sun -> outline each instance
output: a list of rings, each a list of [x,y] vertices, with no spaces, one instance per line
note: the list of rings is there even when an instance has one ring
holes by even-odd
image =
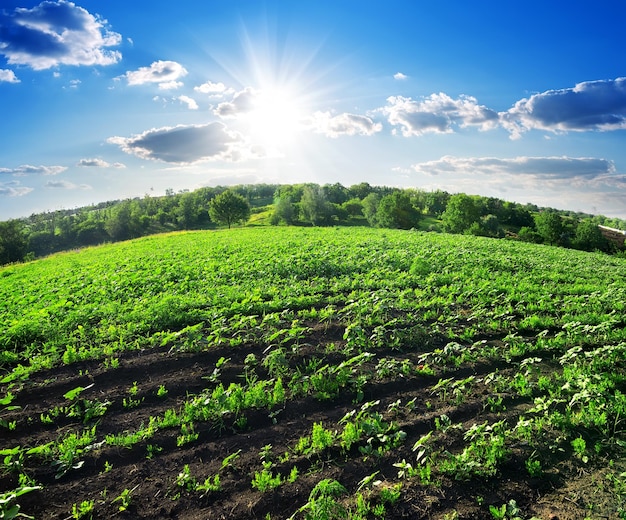
[[[303,127],[303,118],[304,110],[302,105],[294,91],[284,87],[266,87],[255,92],[251,109],[247,114],[246,119],[251,137],[255,144],[263,146],[268,154],[279,154],[284,152],[286,148],[295,143]]]

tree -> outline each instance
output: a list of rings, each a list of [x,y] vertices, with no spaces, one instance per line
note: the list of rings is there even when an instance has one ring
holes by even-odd
[[[377,213],[381,198],[377,193],[369,193],[362,201],[363,213],[367,220],[370,225],[373,226],[377,225]]]
[[[341,204],[345,202],[349,198],[349,194],[348,189],[339,183],[331,184],[327,184],[322,187],[327,200],[332,203],[337,204]]]
[[[465,194],[456,194],[451,196],[444,211],[441,216],[444,230],[451,233],[461,233],[470,228],[473,224],[479,220],[480,216],[479,209],[473,198]]]
[[[138,211],[132,211],[140,209],[135,205],[133,205],[133,201],[127,200],[118,204],[112,209],[110,217],[106,220],[104,226],[106,231],[114,241],[119,241],[134,238],[141,236],[141,225],[139,219],[139,215]]]
[[[563,225],[561,217],[556,213],[552,211],[544,211],[534,216],[535,224],[537,231],[546,243],[553,245],[558,244],[561,239],[561,236],[563,232]]]
[[[289,196],[282,196],[275,199],[274,208],[270,221],[272,225],[278,225],[281,221],[287,224],[292,224],[296,214],[295,207]]]
[[[497,237],[503,237],[504,233],[500,226],[499,220],[497,216],[493,214],[489,214],[484,216],[480,218],[480,227],[486,234],[486,236]]]
[[[22,223],[17,220],[11,220],[4,222],[0,222],[0,265],[15,262],[22,261],[26,253],[26,248],[27,242]]]
[[[184,229],[191,229],[196,224],[197,218],[197,202],[193,193],[184,193],[180,195],[176,212],[180,226]]]
[[[244,197],[230,190],[226,190],[212,199],[209,206],[209,213],[212,220],[218,223],[225,225],[230,229],[233,224],[246,222],[250,217],[250,205]]]
[[[369,183],[365,182],[360,183],[355,185],[350,186],[348,189],[349,196],[353,198],[357,198],[360,200],[362,200],[375,190]]]
[[[343,202],[342,206],[346,211],[349,216],[354,217],[363,217],[363,206],[361,201],[357,198],[353,198]]]
[[[450,198],[450,194],[444,191],[438,190],[437,191],[425,193],[423,197],[424,199],[424,208],[426,213],[437,217],[441,216],[445,210],[448,202]]]
[[[304,219],[315,226],[328,220],[331,213],[331,209],[324,192],[322,188],[318,186],[305,186],[300,203],[300,208]]]
[[[380,201],[376,215],[378,225],[382,227],[406,229],[410,229],[416,225],[419,219],[420,213],[411,203],[409,195],[401,191],[399,191],[384,196]]]
[[[602,234],[598,225],[591,220],[585,219],[578,224],[575,235],[574,246],[578,249],[589,251],[600,250],[605,252],[608,248],[608,241]]]
[[[543,239],[541,235],[530,227],[524,226],[518,231],[518,238],[524,242],[537,243],[542,243]]]

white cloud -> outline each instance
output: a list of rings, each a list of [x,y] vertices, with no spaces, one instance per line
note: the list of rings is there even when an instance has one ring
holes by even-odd
[[[0,69],[0,82],[17,83],[21,82],[20,81],[15,74],[13,70],[7,69]]]
[[[502,125],[511,132],[512,138],[516,138],[529,129],[538,129],[556,132],[561,131],[604,131],[626,129],[626,78],[622,77],[614,80],[601,80],[579,83],[573,88],[546,91],[520,100],[509,110],[500,114]]]
[[[88,190],[93,188],[86,184],[77,185],[71,182],[64,180],[58,180],[54,181],[49,181],[44,184],[45,188],[54,189],[75,190],[73,189]]]
[[[220,82],[216,83],[209,81],[207,82],[199,86],[194,87],[194,91],[205,94],[207,94],[212,97],[220,97],[234,93],[234,90],[231,88],[227,88],[224,83]]]
[[[408,76],[404,74],[401,72],[397,72],[394,76],[393,75],[394,79],[399,80],[399,81],[408,79]]]
[[[334,138],[344,135],[352,136],[355,135],[361,135],[370,136],[382,130],[382,124],[376,123],[370,118],[366,116],[344,113],[334,116],[329,112],[321,112],[319,111],[314,113],[310,121],[310,128],[315,132]]]
[[[241,151],[235,147],[243,141],[238,134],[228,131],[222,123],[214,122],[208,124],[157,128],[146,131],[141,134],[127,138],[117,136],[109,138],[108,142],[119,146],[124,152],[145,159],[157,160],[170,163],[187,164],[208,160],[239,160]]]
[[[566,179],[581,178],[592,179],[614,174],[615,167],[612,161],[599,158],[545,157],[519,157],[506,159],[491,157],[461,157],[445,156],[437,160],[419,163],[412,165],[412,169],[417,173],[429,175],[438,175],[449,174],[467,176],[473,176],[477,174],[499,176],[497,175],[533,176],[537,178],[552,179]]]
[[[107,21],[70,2],[64,0],[52,1],[48,0],[31,9],[17,7],[12,12],[0,11],[0,53],[6,57],[9,64],[26,65],[38,71],[61,65],[87,66],[98,65],[110,65],[118,62],[121,58],[121,52],[105,49],[121,44],[121,35],[107,29]]]
[[[85,159],[81,159],[76,166],[83,167],[109,168],[123,169],[127,167],[122,163],[117,162],[112,164],[99,158],[89,158]]]
[[[19,182],[9,182],[7,183],[0,183],[0,195],[12,197],[16,197],[23,196],[33,191],[33,188],[29,187],[21,186]]]
[[[141,67],[135,71],[128,71],[121,77],[125,77],[129,85],[140,85],[150,83],[157,83],[160,89],[166,90],[179,88],[184,84],[178,81],[178,79],[188,74],[187,70],[179,63],[172,61],[164,61],[160,60],[152,63],[149,67]]]
[[[181,95],[176,98],[177,99],[182,103],[187,105],[187,108],[191,110],[196,110],[199,108],[197,103],[194,99],[190,97],[185,95]]]
[[[21,176],[29,174],[56,175],[68,169],[67,167],[61,166],[44,166],[22,165],[15,168],[0,168],[0,174],[10,174],[18,176]]]
[[[394,96],[387,98],[388,105],[380,109],[388,118],[389,123],[400,128],[402,133],[405,137],[422,135],[428,133],[453,133],[455,124],[461,127],[476,126],[483,130],[494,128],[498,125],[498,113],[482,105],[478,105],[476,98],[463,95],[456,99],[452,98],[445,93],[431,94],[431,95],[419,101],[414,100],[410,97]]]
[[[166,82],[160,83],[158,84],[158,88],[161,90],[175,90],[180,88],[184,86],[184,83],[179,81],[168,81],[170,82]]]
[[[253,88],[248,87],[234,95],[231,101],[224,102],[220,103],[214,111],[214,114],[224,118],[232,118],[244,113],[250,112],[255,108],[255,104],[258,94]]]

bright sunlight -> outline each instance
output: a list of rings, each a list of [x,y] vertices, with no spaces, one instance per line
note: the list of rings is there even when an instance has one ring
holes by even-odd
[[[246,119],[254,142],[264,147],[267,154],[272,155],[280,155],[284,148],[294,143],[302,126],[303,110],[299,103],[297,97],[287,88],[267,88],[257,92],[254,101],[254,108],[247,114]]]

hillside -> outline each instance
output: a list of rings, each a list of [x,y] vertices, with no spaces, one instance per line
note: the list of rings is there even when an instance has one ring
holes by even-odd
[[[532,518],[617,518],[626,514],[626,433],[623,422],[626,411],[626,265],[623,258],[490,238],[383,229],[264,227],[173,233],[53,255],[37,261],[0,268],[0,416],[3,439],[0,493],[22,512],[43,519],[132,517],[136,518],[496,518]]]
[[[57,252],[180,230],[205,230],[233,224],[321,226],[344,225],[459,233],[519,240],[623,255],[625,220],[538,207],[531,204],[521,204],[490,197],[440,191],[426,191],[410,188],[402,189],[383,186],[372,186],[364,182],[346,188],[340,184],[242,185],[228,187],[203,188],[190,192],[175,193],[169,189],[166,196],[136,198],[131,200],[113,201],[93,206],[36,214],[24,219],[0,222],[0,265],[35,259]],[[232,210],[228,204],[211,216],[215,204],[223,197],[232,197],[251,209],[232,221],[220,219],[216,215],[228,216]]]

